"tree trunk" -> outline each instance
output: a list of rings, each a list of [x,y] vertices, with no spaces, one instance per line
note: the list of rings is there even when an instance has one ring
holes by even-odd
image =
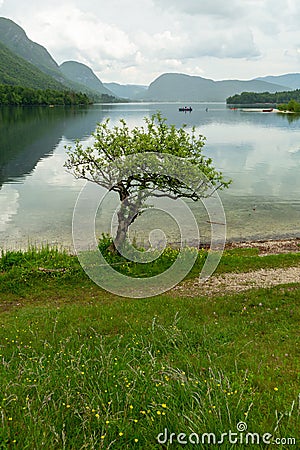
[[[113,242],[108,249],[108,250],[112,252],[121,254],[122,247],[126,242],[126,238],[127,240],[129,226],[132,224],[139,214],[135,204],[135,207],[130,209],[131,214],[126,215],[124,214],[125,210],[121,207],[120,211],[117,213],[118,219],[118,226],[116,236]]]
[[[118,227],[116,236],[113,242],[108,249],[110,251],[114,253],[121,253],[122,246],[125,244],[129,227],[139,215],[141,211],[142,203],[142,196],[138,196],[135,200],[130,202],[129,195],[124,188],[124,192],[120,193],[121,207],[117,214],[118,220]]]
[[[114,240],[114,244],[115,248],[119,254],[122,247],[126,241],[129,225],[130,227],[131,221],[127,219],[122,215],[120,210],[118,214],[118,227],[116,236]]]

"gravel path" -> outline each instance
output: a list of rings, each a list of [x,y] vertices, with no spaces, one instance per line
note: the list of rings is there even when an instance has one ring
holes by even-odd
[[[295,267],[272,269],[262,269],[255,271],[244,273],[230,273],[211,277],[206,281],[201,281],[193,279],[183,283],[177,286],[172,290],[172,294],[180,296],[189,296],[193,297],[197,295],[220,295],[228,293],[234,293],[244,291],[253,288],[265,288],[277,285],[291,283],[300,283],[300,266]]]
[[[229,273],[216,276],[212,276],[206,281],[199,281],[199,279],[195,279],[184,282],[178,285],[170,291],[171,295],[193,297],[199,295],[220,295],[228,293],[234,293],[243,291],[253,288],[266,288],[277,285],[292,283],[300,283],[300,265],[294,267],[271,269],[262,269],[255,271],[240,273]],[[290,252],[299,252],[300,248],[300,239],[291,239],[289,240],[254,241],[241,243],[228,243],[225,248],[258,248],[261,257],[271,254],[285,253]]]

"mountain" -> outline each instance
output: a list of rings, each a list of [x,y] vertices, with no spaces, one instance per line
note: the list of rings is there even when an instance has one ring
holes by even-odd
[[[43,89],[47,88],[56,89],[69,89],[85,93],[96,101],[106,96],[107,101],[116,96],[134,100],[157,101],[178,101],[182,102],[203,101],[224,101],[230,96],[244,92],[279,92],[297,89],[300,85],[300,73],[277,76],[270,76],[247,81],[233,80],[216,81],[196,76],[174,73],[165,73],[152,82],[148,88],[142,85],[123,85],[116,83],[102,83],[89,67],[81,63],[73,61],[67,61],[59,66],[47,50],[41,45],[30,40],[23,29],[11,20],[0,16],[0,83]]]
[[[124,85],[116,83],[110,82],[112,83],[103,83],[105,87],[109,89],[115,95],[121,98],[127,99],[134,100],[136,99],[146,91],[147,87],[147,86],[143,85],[139,85],[129,84]]]
[[[0,84],[7,84],[17,86],[21,86],[29,88],[42,89],[46,89],[46,88],[58,90],[62,90],[64,86],[53,78],[41,71],[31,64],[12,52],[0,42]]]
[[[61,83],[65,81],[59,69],[59,67],[47,50],[42,46],[30,40],[23,29],[11,20],[6,18],[0,17],[0,41],[9,49],[14,53],[38,68],[43,72],[51,76]]]
[[[260,80],[268,82],[273,83],[279,84],[287,86],[292,89],[300,89],[300,73],[290,73],[292,74],[287,74],[276,76],[270,76],[260,77],[256,78],[256,80]]]
[[[184,102],[201,101],[225,101],[229,96],[246,91],[257,92],[272,92],[289,90],[289,87],[258,80],[252,80],[246,81],[232,80],[216,81],[200,77],[174,73],[167,73],[161,75],[151,83],[145,93],[138,97],[143,100],[154,101],[180,101]]]
[[[81,63],[74,61],[66,61],[59,67],[62,74],[69,80],[76,83],[83,85],[87,89],[95,92],[102,95],[103,94],[114,96],[114,95],[110,90],[106,88],[96,75],[94,73],[91,68]]]
[[[100,100],[103,93],[114,95],[103,87],[101,82],[95,83],[96,89],[92,89],[88,86],[77,81],[75,77],[71,78],[66,76],[47,50],[41,45],[30,40],[23,29],[11,20],[6,18],[0,17],[0,41],[14,56],[19,61],[26,62],[37,68],[36,73],[40,75],[40,71],[49,76],[58,83],[52,88],[69,89],[76,91],[85,93],[90,96],[95,100]],[[32,74],[31,87],[42,88],[49,87],[49,78],[44,86],[39,83],[35,84],[35,74]],[[23,84],[23,77],[18,84],[29,88],[28,83]],[[91,71],[87,66],[81,65],[86,68],[86,72]],[[3,65],[0,58],[0,67]],[[15,82],[7,84],[17,84]],[[92,73],[95,78],[97,77]],[[90,79],[93,77],[90,75]]]

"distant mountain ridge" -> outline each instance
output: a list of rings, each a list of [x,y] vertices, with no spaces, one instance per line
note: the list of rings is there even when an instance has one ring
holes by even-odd
[[[24,30],[10,19],[0,17],[0,83],[30,87],[38,89],[69,89],[85,93],[95,100],[100,99],[104,96],[118,97],[122,99],[145,101],[177,101],[181,102],[206,101],[224,101],[230,96],[244,92],[280,92],[300,88],[300,73],[275,76],[259,77],[250,81],[231,80],[216,81],[198,76],[194,76],[178,73],[165,73],[156,78],[148,87],[143,85],[124,85],[116,83],[102,83],[89,66],[75,61],[67,61],[59,66],[45,47],[30,40]]]
[[[256,78],[256,80],[260,80],[272,83],[275,83],[287,86],[290,88],[295,89],[300,89],[300,73],[292,73],[290,74],[285,74],[277,76],[270,76],[260,77]]]
[[[100,80],[94,73],[91,68],[82,63],[74,61],[67,61],[62,63],[59,67],[64,76],[70,80],[77,83],[83,85],[93,91],[108,95],[114,95],[110,90],[106,88]]]
[[[42,88],[41,83],[35,83],[35,75],[32,76],[32,70],[35,66],[37,77],[41,82],[40,71],[51,78],[55,89],[71,89],[75,91],[80,91],[99,99],[103,93],[113,96],[113,94],[106,89],[89,67],[83,65],[89,73],[89,80],[87,83],[81,83],[77,81],[82,73],[82,68],[79,69],[80,63],[77,63],[78,74],[69,70],[67,76],[49,53],[43,46],[30,40],[25,32],[21,27],[11,20],[6,18],[0,17],[0,43],[13,54],[20,67],[23,63],[22,73],[28,71],[27,79],[32,78],[30,87]],[[28,88],[28,83],[24,84],[24,77],[21,77],[18,83],[18,71],[15,71],[15,75],[14,84],[20,84]],[[0,72],[7,70],[6,57],[5,61],[0,59]],[[94,76],[94,89],[90,87],[90,81]],[[45,83],[45,88],[49,87],[50,82],[49,77]],[[5,77],[2,77],[2,82],[5,82]],[[31,65],[29,70],[28,62]]]
[[[117,83],[112,82],[110,83],[103,83],[106,88],[107,88],[117,96],[125,99],[129,99],[133,100],[138,98],[141,95],[147,90],[148,86],[144,85],[128,84],[125,85]]]
[[[233,80],[216,81],[196,76],[192,76],[184,74],[171,73],[167,73],[160,76],[150,84],[146,92],[140,96],[140,99],[151,101],[181,101],[185,102],[200,101],[225,101],[228,96],[247,91],[263,92],[266,91],[272,92],[289,90],[289,87],[258,80],[251,80],[247,81]]]

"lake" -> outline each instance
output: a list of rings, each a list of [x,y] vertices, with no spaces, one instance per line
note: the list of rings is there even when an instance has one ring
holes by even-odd
[[[130,127],[141,125],[145,116],[149,116],[159,110],[170,123],[180,126],[184,123],[189,127],[195,126],[198,133],[207,137],[203,153],[212,158],[216,168],[222,171],[226,178],[234,180],[230,188],[219,193],[226,214],[227,240],[238,240],[295,237],[300,237],[300,120],[297,116],[271,113],[247,112],[231,110],[221,103],[194,103],[192,113],[178,112],[179,104],[114,104],[72,108],[56,107],[52,108],[30,107],[0,108],[0,248],[24,248],[31,244],[47,243],[61,245],[72,250],[72,216],[75,203],[84,182],[73,178],[63,167],[66,156],[65,146],[73,145],[77,138],[86,145],[92,142],[91,135],[98,123],[109,117],[112,125],[117,124],[120,118],[124,118]],[[147,215],[138,219],[134,225],[133,233],[148,233],[155,222],[155,229],[162,222],[171,230],[173,225],[168,223],[169,218],[165,217],[149,219]],[[199,223],[204,240],[207,235],[208,221],[201,205],[194,203],[191,207]],[[97,222],[97,234],[107,230],[101,226],[101,216]],[[176,232],[169,232],[168,240],[176,239]],[[109,209],[110,199],[107,203]]]

